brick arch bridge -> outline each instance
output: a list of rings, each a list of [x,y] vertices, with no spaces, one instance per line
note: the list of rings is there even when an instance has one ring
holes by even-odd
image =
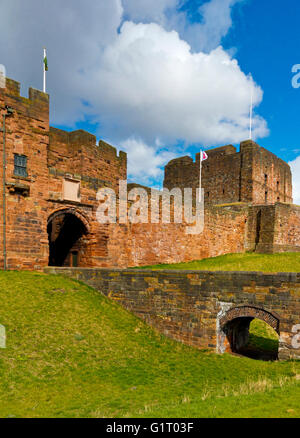
[[[111,299],[116,301],[167,336],[184,343],[199,348],[211,348],[220,354],[229,350],[233,351],[244,345],[247,340],[250,322],[256,317],[268,323],[280,336],[278,359],[300,358],[300,330],[297,334],[300,322],[300,273],[289,273],[267,274],[252,272],[212,272],[190,271],[117,269],[81,268],[46,268],[46,272],[62,274],[83,281]]]
[[[220,354],[226,351],[238,353],[245,348],[249,340],[249,330],[251,322],[255,319],[259,319],[267,324],[280,336],[280,316],[269,311],[261,307],[256,307],[248,305],[242,305],[244,306],[231,307],[225,314],[223,308],[218,315],[218,340],[217,349]]]

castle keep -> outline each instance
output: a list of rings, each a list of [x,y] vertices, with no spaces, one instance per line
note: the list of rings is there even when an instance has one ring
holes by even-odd
[[[239,153],[234,146],[230,145],[207,151],[209,159],[202,164],[202,186],[205,190],[205,204],[218,204],[242,202],[256,204],[273,204],[277,202],[292,203],[292,180],[290,168],[286,163],[267,150],[252,142],[242,142]],[[183,188],[188,187],[195,189],[199,187],[200,153],[198,153],[195,162],[189,156],[173,160],[165,167],[165,175],[164,186],[168,188],[177,187]]]
[[[127,179],[127,155],[102,141],[96,143],[96,137],[84,131],[66,132],[49,126],[49,96],[30,87],[28,99],[20,96],[20,84],[7,78],[5,88],[0,88],[1,125],[8,106],[14,111],[6,120],[6,131],[0,134],[0,153],[3,157],[4,140],[6,167],[0,166],[0,177],[3,182],[0,186],[0,268],[4,267],[5,259],[8,269],[42,269],[46,266],[123,267],[161,263],[173,263],[230,253],[250,251],[272,252],[285,251],[300,251],[300,207],[292,205],[292,188],[290,168],[286,163],[252,141],[242,142],[239,153],[232,145],[208,151],[209,159],[203,165],[203,185],[205,193],[205,230],[201,235],[186,235],[184,224],[99,224],[95,217],[99,203],[96,197],[98,189],[104,187],[118,189],[118,181]],[[175,187],[196,189],[199,185],[199,153],[194,161],[189,157],[173,160],[166,166],[164,186],[170,189]]]

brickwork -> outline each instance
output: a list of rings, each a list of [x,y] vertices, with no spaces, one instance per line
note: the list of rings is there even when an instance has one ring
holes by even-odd
[[[202,163],[202,186],[204,190],[206,203],[221,204],[240,202],[259,204],[272,204],[280,202],[292,203],[292,183],[290,167],[283,161],[270,152],[251,141],[241,142],[239,153],[234,146],[230,145],[207,151],[208,159]],[[176,187],[182,188],[191,186],[194,190],[199,187],[200,169],[200,152],[196,157],[195,163],[191,157],[185,157],[173,160],[165,168],[164,186],[169,189]]]
[[[199,348],[211,348],[220,353],[229,349],[226,337],[226,327],[233,321],[249,324],[253,318],[258,318],[266,322],[280,334],[279,359],[300,358],[300,348],[294,348],[292,341],[294,336],[293,327],[299,323],[300,307],[300,274],[291,273],[275,274],[232,272],[222,272],[130,270],[48,268],[45,272],[65,275],[83,281],[131,311],[167,336],[184,343]],[[234,327],[240,330],[240,338],[245,339],[245,327]]]
[[[202,259],[229,253],[244,253],[247,234],[247,221],[248,209],[246,205],[222,207],[215,206],[205,210],[204,231],[198,235],[189,235],[185,233],[186,228],[185,224],[140,224],[118,225],[109,225],[109,237],[108,247],[109,255],[108,266],[117,266],[121,267],[149,265],[163,263],[176,263]]]
[[[78,262],[83,266],[101,266],[107,257],[107,226],[98,224],[95,213],[98,206],[96,195],[98,189],[102,187],[116,188],[120,179],[126,179],[127,171],[127,155],[123,152],[117,153],[115,148],[102,141],[97,146],[95,137],[83,131],[67,132],[49,127],[49,96],[36,90],[29,89],[29,98],[20,97],[20,84],[7,78],[7,89],[0,89],[0,99],[1,117],[7,104],[15,110],[13,116],[6,119],[6,209],[7,265],[9,269],[41,269],[49,263],[49,238],[47,230],[49,219],[59,213],[62,218],[61,224],[71,214],[78,217],[84,223],[88,224],[86,235],[82,236],[70,253],[66,263],[70,262],[70,255],[72,251],[78,252]],[[64,198],[64,180],[80,181],[80,199],[74,202]],[[15,154],[25,156],[27,160],[27,176],[16,176],[14,158]],[[0,230],[0,266],[3,266],[3,206],[1,201],[0,210],[1,221]],[[4,136],[0,135],[0,153],[2,158]],[[0,194],[2,202],[3,185],[1,184]],[[0,176],[2,182],[3,170],[1,165]]]

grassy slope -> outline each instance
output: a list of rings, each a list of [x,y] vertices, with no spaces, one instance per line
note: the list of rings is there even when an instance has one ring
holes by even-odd
[[[146,267],[148,268],[159,269],[185,269],[198,270],[221,271],[250,271],[273,272],[300,272],[300,253],[265,254],[248,253],[246,254],[232,254],[186,263],[163,265],[164,264]]]
[[[0,417],[16,416],[21,417],[157,417],[218,417],[274,417],[300,416],[300,366],[300,362],[272,363],[262,362],[226,355],[220,356],[207,352],[201,352],[164,338],[135,317],[87,286],[61,277],[51,276],[36,273],[0,272],[0,321],[7,329],[7,349],[0,349]]]

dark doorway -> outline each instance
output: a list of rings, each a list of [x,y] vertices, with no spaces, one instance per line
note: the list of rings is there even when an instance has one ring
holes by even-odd
[[[62,213],[62,214],[55,216],[49,221],[47,229],[49,238],[49,266],[78,266],[80,253],[79,248],[82,247],[82,238],[87,232],[86,228],[82,221],[78,217],[71,213]]]
[[[230,321],[224,326],[223,330],[227,337],[232,353],[236,353],[253,359],[268,361],[273,361],[278,359],[279,336],[273,328],[264,321],[251,317],[240,317]]]

